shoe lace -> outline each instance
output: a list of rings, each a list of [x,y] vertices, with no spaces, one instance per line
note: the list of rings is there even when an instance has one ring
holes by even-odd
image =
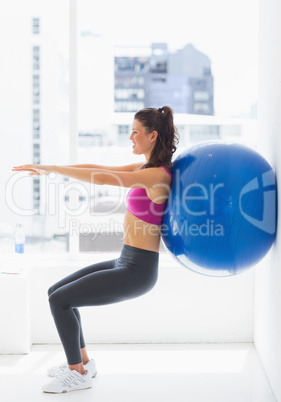
[[[79,375],[79,373],[73,370],[70,370],[68,367],[67,369],[59,373],[55,376],[57,380],[58,380],[64,385],[68,387],[72,387],[74,385],[79,385],[79,382],[84,384],[85,380],[82,375]]]
[[[56,374],[55,377],[57,379],[63,378],[65,375],[66,370],[67,372],[67,368],[64,368]]]
[[[68,368],[68,364],[66,363],[64,363],[59,366],[59,371],[64,371]]]

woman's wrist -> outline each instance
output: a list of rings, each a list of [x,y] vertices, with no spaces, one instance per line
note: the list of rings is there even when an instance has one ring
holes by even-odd
[[[58,167],[57,165],[49,165],[46,167],[49,172],[51,173],[54,172],[52,173],[57,173]]]

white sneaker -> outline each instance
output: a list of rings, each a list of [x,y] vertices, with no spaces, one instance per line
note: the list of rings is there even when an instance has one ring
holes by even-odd
[[[90,372],[86,371],[84,375],[81,374],[75,370],[71,370],[67,368],[59,373],[52,382],[43,386],[42,391],[48,393],[64,393],[72,391],[90,388],[92,387],[92,378]]]
[[[48,376],[52,377],[56,376],[59,372],[64,371],[69,368],[67,363],[63,363],[63,364],[59,366],[55,366],[48,369],[47,372]],[[94,360],[92,358],[88,363],[84,365],[85,370],[89,371],[90,372],[92,377],[96,377],[95,376],[97,373],[96,365]]]

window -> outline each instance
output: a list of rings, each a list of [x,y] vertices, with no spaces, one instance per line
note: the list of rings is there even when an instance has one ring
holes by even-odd
[[[127,102],[115,102],[115,112],[129,112],[133,113],[145,107],[145,106],[144,102],[135,102],[129,101]]]
[[[216,125],[194,125],[190,127],[190,138],[192,142],[197,143],[200,141],[211,140],[221,138],[220,133],[220,126]]]
[[[193,110],[194,113],[199,114],[208,114],[209,110],[209,105],[205,103],[194,103]]]
[[[206,91],[195,91],[193,96],[195,101],[207,101],[209,100],[209,96],[210,96],[208,92]]]
[[[40,76],[38,75],[33,75],[33,92],[32,90],[33,98],[33,104],[39,104],[40,102]]]
[[[115,98],[118,99],[143,99],[145,94],[144,95],[144,90],[140,89],[116,89],[115,92]]]
[[[18,6],[28,14],[28,19],[17,19],[17,34],[10,38],[12,44],[2,49],[2,59],[10,61],[2,66],[7,82],[12,82],[19,96],[10,96],[11,88],[3,88],[0,114],[4,132],[8,133],[5,137],[6,160],[1,160],[0,178],[7,181],[6,192],[13,195],[1,210],[0,220],[9,226],[8,241],[0,239],[0,251],[13,249],[12,232],[18,219],[25,224],[28,244],[27,252],[71,252],[96,250],[92,243],[82,237],[83,229],[90,228],[99,240],[96,245],[101,246],[103,224],[113,236],[107,236],[108,251],[118,246],[124,209],[124,189],[102,186],[93,188],[84,183],[78,183],[75,192],[73,182],[61,176],[31,178],[19,176],[17,181],[7,179],[7,167],[11,162],[9,155],[13,154],[13,165],[29,162],[67,164],[71,163],[124,164],[138,162],[143,157],[131,154],[130,131],[135,111],[144,108],[170,104],[175,110],[176,123],[180,126],[181,140],[180,146],[187,147],[195,141],[229,135],[238,140],[246,130],[216,120],[218,116],[253,117],[250,113],[256,109],[257,43],[257,8],[252,1],[232,0],[231,13],[224,12],[222,19],[216,24],[218,1],[201,3],[198,13],[198,2],[192,2],[189,14],[182,12],[182,0],[174,0],[173,7],[166,10],[161,1],[150,2],[143,0],[142,7],[138,9],[138,20],[145,22],[145,26],[154,26],[153,30],[130,29],[128,22],[135,20],[134,12],[138,2],[125,0],[96,3],[91,0],[76,0],[77,11],[69,18],[69,0],[62,0],[56,3],[56,8],[42,6],[43,2],[36,2],[36,9],[25,9],[23,2],[18,1]],[[0,33],[3,38],[14,23],[12,12],[0,27]],[[77,90],[77,104],[70,115],[69,92]],[[215,120],[213,124],[199,124],[200,114],[212,114]],[[70,61],[68,53],[73,51],[73,37],[77,37],[78,52]],[[77,61],[78,88],[70,77],[74,77],[75,57]],[[222,20],[227,42],[217,40],[220,34]],[[77,215],[70,213],[73,206],[77,209]],[[22,205],[22,214],[16,209],[16,205]],[[69,47],[69,22],[72,34]],[[158,44],[154,49],[166,49],[153,52],[153,44]],[[247,70],[243,62],[247,53]],[[239,20],[239,36],[235,27]],[[161,19],[155,18],[161,9]],[[255,127],[250,132],[255,139]],[[33,216],[25,213],[34,209]],[[75,16],[78,20],[75,33]]]
[[[118,131],[119,135],[128,135],[130,131],[130,126],[126,125],[122,125],[122,124],[118,126]]]
[[[35,34],[39,34],[40,32],[40,19],[38,18],[33,18],[32,21],[32,33]]]
[[[36,135],[38,139],[40,135],[39,129],[40,131],[40,110],[38,109],[33,109],[33,135]]]
[[[39,46],[33,46],[33,70],[39,70],[40,68],[40,50]]]

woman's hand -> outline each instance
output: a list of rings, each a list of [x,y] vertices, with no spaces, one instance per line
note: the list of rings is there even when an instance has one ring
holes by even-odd
[[[17,172],[21,171],[25,171],[29,172],[28,175],[33,176],[47,175],[51,173],[52,169],[52,166],[48,165],[30,164],[25,164],[27,165],[15,166],[12,169],[12,171],[17,171]]]

